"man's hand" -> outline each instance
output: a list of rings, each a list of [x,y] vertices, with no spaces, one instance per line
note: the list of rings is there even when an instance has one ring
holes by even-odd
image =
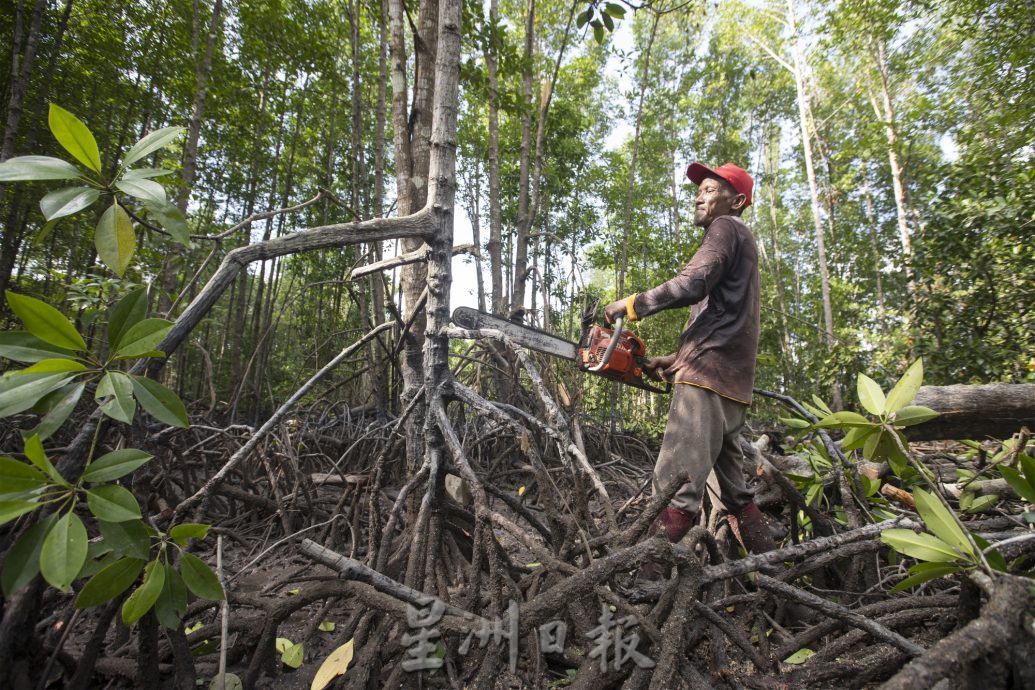
[[[676,353],[665,356],[647,358],[642,367],[644,374],[649,378],[656,381],[663,382],[669,381],[671,375],[668,370],[674,365],[676,358]]]
[[[627,315],[626,299],[621,299],[610,304],[605,308],[603,316],[606,323],[608,324],[612,324],[620,317],[625,318]]]

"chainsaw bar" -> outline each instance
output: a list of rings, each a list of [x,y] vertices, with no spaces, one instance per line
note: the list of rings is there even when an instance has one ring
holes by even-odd
[[[519,345],[540,352],[572,361],[578,361],[578,345],[545,331],[513,322],[503,318],[467,307],[461,307],[455,309],[452,315],[452,320],[458,327],[474,330],[487,329],[498,330]]]

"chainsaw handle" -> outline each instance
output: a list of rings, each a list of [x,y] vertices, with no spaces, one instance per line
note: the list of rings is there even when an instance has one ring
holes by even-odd
[[[604,369],[610,360],[618,344],[622,331],[624,317],[619,316],[615,321],[613,334],[602,359],[600,363],[587,369],[589,372],[598,372]]]

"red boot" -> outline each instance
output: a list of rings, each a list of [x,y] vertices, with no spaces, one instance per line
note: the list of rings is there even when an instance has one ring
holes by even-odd
[[[732,532],[748,552],[756,554],[765,553],[776,549],[777,545],[772,536],[768,522],[756,504],[751,502],[740,508],[732,511],[727,516]]]
[[[649,531],[649,535],[654,535],[663,527],[666,535],[671,543],[678,543],[684,537],[691,527],[692,519],[691,514],[683,510],[675,508],[666,508],[661,512]]]
[[[648,531],[648,537],[652,537],[663,529],[666,537],[673,543],[679,543],[691,527],[691,514],[680,509],[672,508],[666,508],[661,512]],[[635,579],[639,581],[655,581],[664,579],[668,576],[670,568],[657,562],[647,562],[640,566]]]

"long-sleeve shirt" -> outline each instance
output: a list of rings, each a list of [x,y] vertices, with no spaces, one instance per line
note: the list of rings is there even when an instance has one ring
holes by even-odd
[[[736,216],[720,216],[708,226],[699,248],[687,266],[675,277],[660,285],[635,296],[633,302],[636,319],[668,309],[693,305],[688,325],[682,334],[674,366],[672,382],[693,385],[709,389],[724,397],[747,404],[751,402],[760,325],[759,318],[759,274],[756,242],[749,228]]]

